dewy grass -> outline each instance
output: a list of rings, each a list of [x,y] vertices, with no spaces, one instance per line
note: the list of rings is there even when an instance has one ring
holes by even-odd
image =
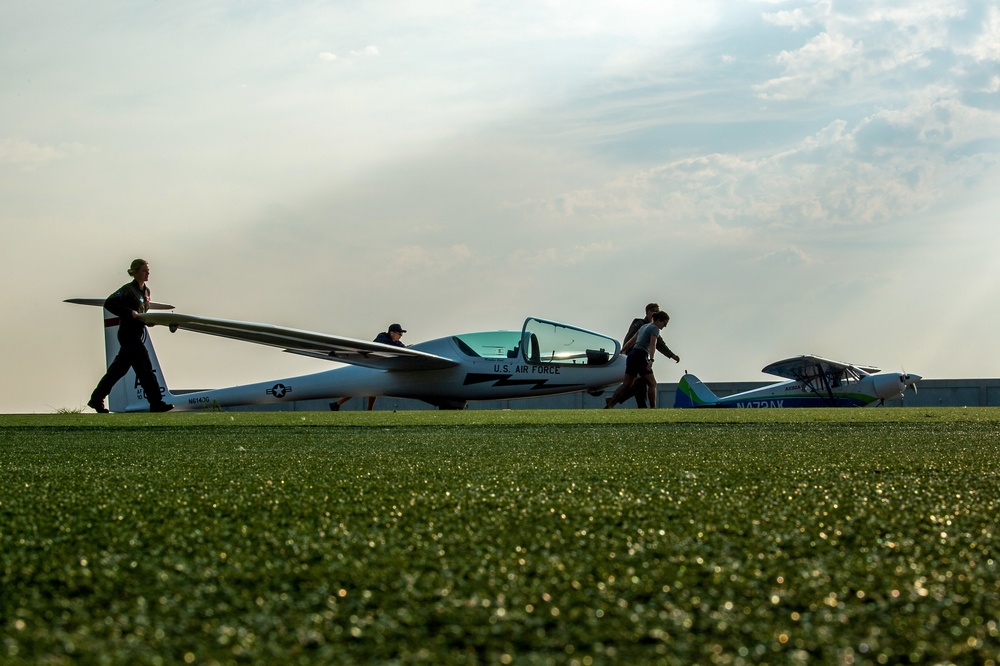
[[[76,662],[117,663],[584,663],[995,662],[1000,649],[997,513],[1000,496],[1000,410],[894,409],[756,413],[655,411],[348,414],[238,414],[0,417],[0,663]]]

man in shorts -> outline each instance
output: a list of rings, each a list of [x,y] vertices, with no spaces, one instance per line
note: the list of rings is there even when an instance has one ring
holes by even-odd
[[[644,325],[627,341],[623,347],[627,352],[625,376],[622,383],[611,397],[606,400],[606,408],[613,408],[625,396],[631,396],[635,384],[639,380],[647,384],[647,391],[650,407],[655,408],[656,390],[655,383],[649,380],[653,377],[652,364],[660,333],[669,321],[669,316],[666,312],[658,311],[652,315],[652,321]]]
[[[642,326],[652,321],[652,316],[661,309],[657,303],[653,302],[646,305],[644,318],[636,318],[631,322],[628,331],[623,340],[623,352],[627,354],[629,350],[625,345]],[[628,401],[629,397],[635,397],[637,408],[647,408],[647,386],[640,382],[634,384],[632,393],[623,397],[622,402]],[[678,363],[680,362],[680,357],[672,352],[660,335],[657,340],[656,348],[662,354]],[[647,381],[655,386],[656,382],[655,377],[650,376]]]

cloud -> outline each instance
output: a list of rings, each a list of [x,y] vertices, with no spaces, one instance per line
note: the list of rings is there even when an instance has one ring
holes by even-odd
[[[777,63],[784,68],[785,74],[753,87],[761,98],[773,100],[786,100],[808,96],[812,91],[833,87],[852,78],[852,73],[865,62],[861,45],[842,35],[832,35],[823,32],[796,51],[782,51],[776,58]]]
[[[381,54],[377,46],[370,45],[362,49],[356,50],[351,50],[346,60],[350,62],[356,61],[361,59],[377,57]],[[319,59],[325,62],[334,62],[342,59],[336,53],[329,51],[324,51],[319,54]]]
[[[768,100],[803,100],[841,95],[841,103],[872,92],[873,87],[879,87],[882,97],[911,90],[907,83],[920,84],[953,77],[956,65],[960,71],[985,60],[995,59],[1000,50],[1000,19],[995,8],[991,9],[985,22],[974,25],[968,38],[969,47],[949,34],[962,30],[975,10],[969,5],[946,3],[920,3],[894,6],[890,3],[859,4],[855,14],[833,9],[830,4],[820,3],[807,10],[798,9],[762,15],[765,23],[798,31],[808,26],[819,30],[798,47],[782,50],[773,60],[782,73],[754,86],[760,98]]]
[[[610,241],[598,241],[584,245],[576,245],[561,247],[555,247],[524,249],[519,249],[514,252],[511,258],[511,263],[536,267],[574,266],[585,262],[594,260],[594,255],[616,253],[616,244]]]
[[[757,258],[756,262],[763,265],[772,266],[778,268],[798,268],[812,265],[817,262],[808,253],[797,247],[785,247],[765,254]]]
[[[65,159],[84,150],[84,146],[79,143],[64,143],[56,145],[43,145],[15,138],[0,139],[0,164],[10,164],[26,169],[32,169]]]
[[[969,48],[969,53],[978,61],[983,61],[995,63],[1000,60],[1000,8],[994,5],[990,7],[981,33]]]
[[[392,252],[384,272],[390,276],[406,276],[416,271],[425,277],[450,273],[454,271],[461,271],[461,267],[467,264],[474,259],[473,253],[466,244],[455,244],[448,247],[439,248],[421,245],[410,245],[397,248]]]
[[[794,245],[816,245],[815,233],[833,228],[860,228],[879,223],[890,223],[925,212],[975,186],[979,178],[1000,164],[1000,146],[987,138],[1000,135],[1000,115],[968,107],[953,99],[928,99],[898,110],[880,110],[853,123],[839,119],[788,146],[767,152],[758,149],[754,154],[713,153],[677,159],[610,180],[600,186],[564,192],[548,199],[523,202],[520,212],[526,219],[544,220],[551,229],[575,229],[595,233],[602,228],[613,228],[623,236],[648,238],[651,245],[690,241],[720,246],[764,247],[783,240]],[[546,256],[554,261],[564,256],[551,250]],[[784,250],[770,259],[794,257]],[[812,261],[809,254],[801,254],[800,261]]]
[[[350,54],[352,58],[372,57],[376,57],[380,55],[379,49],[375,45],[370,45],[360,50],[352,50]]]
[[[762,18],[765,23],[797,30],[812,26],[816,21],[809,11],[802,8],[796,8],[792,10],[783,10],[773,13],[765,13]]]

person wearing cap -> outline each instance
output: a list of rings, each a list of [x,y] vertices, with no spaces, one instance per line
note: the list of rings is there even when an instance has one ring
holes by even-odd
[[[125,284],[105,300],[104,307],[119,318],[117,335],[120,350],[95,388],[87,405],[99,413],[109,413],[103,402],[115,384],[126,375],[129,369],[133,369],[149,403],[151,412],[167,412],[174,406],[164,402],[145,343],[147,333],[146,324],[138,317],[149,309],[150,290],[146,285],[150,272],[148,262],[142,259],[134,259],[126,273],[133,278],[132,282]]]
[[[399,323],[393,323],[388,327],[387,331],[379,333],[373,342],[401,347],[407,346],[401,342],[402,334],[407,333]],[[353,397],[352,396],[340,397],[337,401],[329,403],[331,411],[339,411],[341,406]],[[368,411],[372,411],[376,400],[376,396],[369,396],[368,401]]]
[[[400,341],[402,334],[407,332],[397,323],[393,323],[388,328],[386,332],[382,332],[375,338],[374,342],[377,342],[402,347],[406,346]]]

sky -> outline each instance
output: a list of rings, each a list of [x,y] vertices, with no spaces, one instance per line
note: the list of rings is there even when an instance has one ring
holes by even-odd
[[[527,316],[548,318],[619,337],[652,300],[672,315],[665,337],[682,362],[657,364],[657,380],[674,383],[686,369],[706,381],[765,381],[759,369],[780,358],[808,353],[936,378],[1000,377],[1000,224],[1000,8],[989,1],[594,2],[585,0],[488,3],[462,0],[309,2],[272,0],[72,3],[36,0],[0,3],[0,304],[0,413],[43,412],[82,408],[105,367],[100,310],[62,302],[68,297],[104,297],[129,280],[125,270],[134,257],[149,260],[152,297],[188,314],[268,323],[370,340],[394,321],[404,325],[407,344],[458,333],[520,327]],[[212,388],[326,370],[331,364],[241,342],[153,328],[152,336],[170,388]]]

